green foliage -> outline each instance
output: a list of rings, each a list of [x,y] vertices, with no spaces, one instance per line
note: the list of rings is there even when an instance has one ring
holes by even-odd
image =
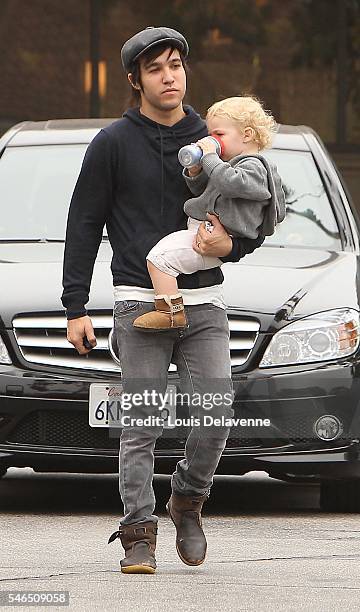
[[[327,0],[300,0],[295,3],[292,16],[292,26],[295,34],[296,48],[293,55],[291,63],[293,67],[306,66],[311,67],[324,66],[328,66],[332,64],[336,61],[337,53],[337,21],[338,17],[336,1],[330,2]]]
[[[138,18],[139,23],[147,23],[154,26],[165,25],[185,33],[190,45],[193,60],[198,61],[205,55],[204,42],[210,31],[216,28],[220,30],[222,36],[231,38],[235,44],[241,44],[246,46],[250,49],[255,49],[259,44],[263,45],[266,38],[266,23],[263,17],[268,9],[260,3],[251,0],[156,0],[155,4],[146,0],[137,0],[133,8]],[[103,0],[102,5],[106,12],[114,6],[123,4],[123,0]]]
[[[347,100],[351,101],[356,109],[360,114],[360,0],[336,0],[329,2],[329,0],[297,0],[294,8],[292,21],[297,45],[292,58],[292,64],[294,68],[304,65],[310,67],[335,66],[338,60],[339,16],[339,1],[345,10],[346,23],[347,81],[346,94]]]

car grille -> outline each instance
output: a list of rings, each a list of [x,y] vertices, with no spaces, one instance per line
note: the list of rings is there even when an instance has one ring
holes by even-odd
[[[98,345],[87,355],[80,356],[71,344],[66,340],[66,318],[62,315],[23,315],[15,317],[13,321],[14,334],[23,358],[30,363],[65,368],[63,367],[110,372],[119,372],[120,368],[110,355],[108,339],[113,326],[113,316],[108,314],[95,314],[91,316]],[[230,346],[232,367],[244,365],[249,357],[258,335],[260,325],[258,321],[238,314],[228,314],[230,333]],[[176,371],[176,366],[172,363],[168,371]]]
[[[74,411],[70,412],[49,410],[47,411],[36,411],[25,416],[8,436],[7,442],[35,446],[48,446],[66,448],[107,450],[119,449],[119,432],[112,436],[107,428],[91,428],[88,423],[88,416],[86,412]],[[184,450],[186,439],[190,429],[183,427],[177,427],[176,432],[177,437],[174,436],[174,431],[164,430],[163,434],[156,442],[156,450]],[[239,436],[241,428],[233,428],[227,443],[227,448],[246,447],[252,447],[257,446],[256,440]]]

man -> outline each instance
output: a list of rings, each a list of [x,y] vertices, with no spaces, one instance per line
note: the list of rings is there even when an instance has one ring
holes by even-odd
[[[122,63],[139,106],[127,111],[122,118],[100,131],[88,148],[70,205],[64,259],[64,289],[62,300],[68,319],[68,339],[81,354],[86,354],[96,343],[93,326],[84,306],[88,300],[93,267],[105,223],[113,251],[112,268],[115,300],[114,319],[124,389],[131,394],[148,388],[164,394],[167,386],[167,374],[170,362],[176,363],[182,391],[203,396],[209,390],[219,391],[223,399],[232,392],[228,325],[221,287],[223,277],[220,267],[178,277],[190,326],[184,330],[175,329],[163,334],[154,332],[144,333],[133,327],[134,318],[153,309],[154,294],[146,264],[146,255],[159,239],[172,232],[187,228],[183,205],[189,194],[177,156],[180,147],[198,140],[207,134],[205,123],[190,106],[183,106],[186,84],[187,41],[178,31],[163,27],[150,27],[136,34],[125,43],[121,52]],[[154,515],[155,499],[152,485],[155,441],[162,431],[161,423],[150,427],[135,424],[123,427],[120,442],[119,465],[119,488],[125,511],[119,528],[108,541],[119,537],[125,550],[125,558],[121,560],[121,571],[125,573],[154,573],[156,567],[155,552],[158,516]],[[201,523],[201,508],[209,493],[215,471],[230,430],[225,424],[208,434],[204,428],[193,425],[187,440],[184,459],[178,462],[171,480],[172,493],[166,508],[177,530],[176,547],[181,560],[188,565],[199,565],[204,561],[207,546]],[[203,223],[199,229],[194,247],[200,254],[219,257],[225,262],[236,261],[259,246],[263,240],[236,239],[229,236],[213,215],[214,232],[208,234]],[[156,402],[151,406],[131,406],[135,417],[157,414]],[[234,412],[224,399],[213,413],[220,416],[231,416]],[[190,402],[190,416],[202,416],[202,407]]]

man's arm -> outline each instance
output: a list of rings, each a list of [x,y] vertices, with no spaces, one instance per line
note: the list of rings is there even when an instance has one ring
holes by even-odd
[[[67,224],[63,266],[63,293],[61,299],[63,305],[66,309],[66,316],[69,321],[82,318],[77,324],[69,327],[78,331],[74,334],[68,334],[68,340],[82,353],[87,351],[80,351],[82,340],[79,336],[87,331],[92,331],[89,326],[90,320],[86,315],[85,305],[88,301],[93,268],[101,240],[108,211],[112,203],[113,186],[110,141],[106,132],[100,131],[90,144],[86,152],[78,179],[73,194],[70,205]],[[92,332],[91,337],[95,339]]]
[[[232,241],[232,248],[228,255],[224,257],[219,257],[224,263],[229,262],[236,262],[246,255],[251,253],[257,248],[261,246],[265,239],[265,236],[260,236],[254,239],[241,237],[230,237]]]
[[[101,240],[106,219],[107,210],[111,204],[112,194],[112,182],[109,138],[105,132],[101,131],[90,144],[86,152],[78,179],[71,200],[67,223],[63,268],[63,293],[61,299],[68,319],[76,318],[86,314],[85,304],[88,300],[93,267]]]

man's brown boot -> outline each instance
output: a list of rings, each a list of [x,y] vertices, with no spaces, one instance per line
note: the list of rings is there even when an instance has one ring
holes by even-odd
[[[201,510],[204,502],[209,495],[197,496],[190,496],[180,495],[173,492],[166,506],[166,509],[176,528],[176,547],[179,557],[185,564],[193,566],[199,565],[203,563],[205,559],[207,547],[206,539],[202,529]]]
[[[117,538],[120,538],[123,547],[125,551],[125,558],[120,561],[121,569],[121,573],[136,573],[153,574],[156,569],[155,550],[156,546],[157,526],[154,522],[147,522],[125,525],[120,525],[118,530],[111,535],[108,541],[109,544]]]
[[[181,294],[171,295],[172,296],[162,295],[155,296],[155,311],[147,313],[136,318],[133,323],[133,326],[144,331],[164,331],[172,329],[183,329],[188,327],[183,301]]]

